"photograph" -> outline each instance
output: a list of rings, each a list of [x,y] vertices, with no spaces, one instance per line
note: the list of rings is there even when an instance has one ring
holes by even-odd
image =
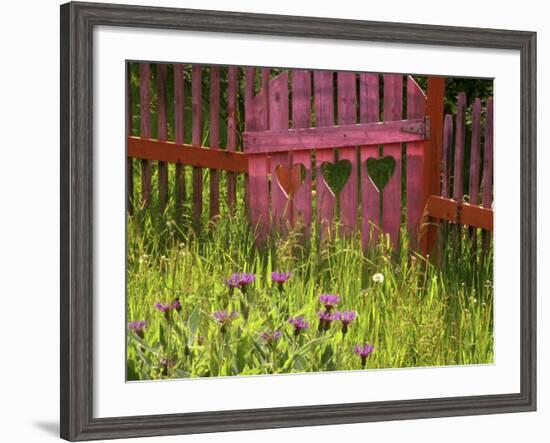
[[[126,149],[126,381],[137,381],[213,377],[262,376],[333,371],[371,371],[407,368],[494,364],[493,223],[493,78],[429,76],[424,73],[357,72],[257,66],[215,65],[126,60],[126,115],[126,143],[111,149]],[[435,144],[430,132],[441,133],[442,139]]]

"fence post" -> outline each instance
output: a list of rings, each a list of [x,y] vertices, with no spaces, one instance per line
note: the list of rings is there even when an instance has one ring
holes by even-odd
[[[430,195],[440,195],[441,185],[442,159],[443,119],[445,86],[445,77],[435,76],[428,77],[427,96],[427,105],[426,114],[430,122],[430,132],[429,137],[424,144],[424,162],[423,179],[424,177],[423,195],[424,207]],[[425,255],[432,251],[436,240],[437,232],[434,226],[428,225],[424,231],[422,242],[422,250]]]

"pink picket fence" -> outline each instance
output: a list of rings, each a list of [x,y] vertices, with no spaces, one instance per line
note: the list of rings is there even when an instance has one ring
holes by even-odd
[[[163,208],[172,197],[178,207],[191,200],[193,219],[199,223],[203,210],[203,168],[209,170],[209,218],[219,217],[221,204],[233,209],[238,195],[244,195],[250,221],[256,227],[258,242],[264,241],[271,231],[300,226],[308,236],[313,223],[319,223],[321,235],[325,235],[337,221],[342,233],[360,232],[364,247],[377,240],[380,233],[388,234],[394,247],[398,245],[401,226],[405,223],[411,243],[419,244],[420,226],[429,194],[436,194],[459,201],[464,199],[464,172],[466,163],[469,169],[469,204],[490,206],[492,201],[492,101],[487,104],[483,154],[481,150],[481,102],[474,100],[472,138],[469,161],[464,161],[464,129],[465,95],[458,96],[454,147],[451,139],[453,119],[449,114],[443,119],[442,108],[435,114],[430,111],[429,98],[412,77],[392,74],[294,70],[274,71],[268,68],[245,68],[192,65],[190,78],[184,76],[185,65],[175,64],[170,67],[173,84],[167,89],[167,64],[157,64],[153,86],[150,63],[139,63],[139,137],[131,137],[135,118],[128,111],[128,205],[130,212],[134,204],[148,205],[151,197],[152,168],[157,168],[159,203]],[[351,169],[344,185],[337,196],[323,175],[324,167],[348,161]],[[393,172],[381,192],[370,175],[367,163],[383,162],[392,158]],[[133,161],[141,161],[141,197],[134,196]],[[227,173],[227,201],[220,202],[220,176]],[[236,192],[236,174],[245,174],[245,191]],[[156,140],[151,139],[152,107],[156,113]],[[237,107],[241,96],[244,101],[244,130]],[[193,169],[191,185],[184,183],[188,166]],[[191,138],[184,132],[191,112]],[[202,146],[206,123],[208,128],[208,147]],[[220,124],[227,135],[223,147],[220,141]],[[208,76],[208,94],[203,93],[204,75]],[[132,109],[132,92],[128,87],[128,109]],[[204,103],[208,103],[208,122],[204,121]],[[442,132],[442,146],[437,146],[437,132]],[[168,121],[168,114],[173,115],[173,123]],[[174,174],[174,180],[168,181],[169,174]],[[153,102],[151,90],[156,92]]]

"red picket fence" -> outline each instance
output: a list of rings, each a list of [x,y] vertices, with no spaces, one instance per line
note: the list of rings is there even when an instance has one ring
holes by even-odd
[[[159,203],[162,209],[173,194],[178,208],[191,199],[194,222],[200,222],[203,205],[203,168],[209,168],[209,217],[220,215],[220,174],[227,174],[227,206],[234,209],[237,197],[236,174],[246,174],[245,195],[250,221],[256,227],[259,242],[266,238],[271,229],[284,229],[289,225],[302,226],[308,236],[311,224],[318,221],[323,234],[337,220],[344,234],[360,230],[364,246],[368,246],[382,232],[388,234],[394,246],[398,245],[402,213],[411,242],[418,245],[422,216],[464,223],[457,213],[462,210],[464,165],[464,123],[465,97],[462,93],[458,99],[454,160],[451,140],[452,116],[442,116],[443,82],[441,78],[428,78],[428,98],[412,77],[392,74],[292,70],[282,71],[272,78],[271,68],[246,68],[192,65],[191,78],[184,79],[184,65],[173,64],[173,95],[167,95],[167,64],[156,64],[156,106],[157,138],[151,140],[151,64],[139,63],[140,137],[131,137],[132,117],[128,111],[128,209],[132,210],[134,199],[132,166],[134,159],[141,161],[141,205],[150,204],[152,167],[157,166]],[[476,99],[473,108],[472,139],[469,164],[469,201],[478,227],[489,227],[488,223],[478,226],[478,203],[489,209],[492,199],[492,101],[487,104],[483,166],[480,161],[481,103]],[[322,169],[347,161],[352,169],[338,197],[325,179]],[[389,156],[394,161],[394,172],[380,192],[367,169],[367,163],[385,162]],[[244,132],[239,132],[238,97],[244,95]],[[184,167],[192,167],[192,196],[187,196]],[[169,164],[175,164],[175,190],[169,191]],[[191,143],[186,144],[185,122],[191,111]],[[174,117],[173,140],[168,140],[168,109]],[[209,100],[209,121],[203,123],[202,100]],[[184,81],[190,82],[191,110],[186,105]],[[204,98],[202,75],[208,71],[209,95]],[[209,129],[209,147],[201,147],[205,123]],[[227,126],[225,147],[220,144],[220,123]],[[128,109],[132,109],[132,93],[128,87]],[[227,92],[222,95],[221,74]],[[450,197],[457,210],[449,209]]]

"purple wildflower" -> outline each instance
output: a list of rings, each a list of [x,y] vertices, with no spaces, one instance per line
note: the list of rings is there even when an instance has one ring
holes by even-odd
[[[365,368],[367,359],[374,350],[374,346],[368,343],[367,343],[363,345],[358,345],[354,346],[354,353],[359,356],[361,357],[361,364],[362,368]]]
[[[148,323],[144,320],[139,320],[141,321],[133,321],[128,323],[128,329],[132,331],[139,337],[143,339],[144,337],[144,330],[146,327]]]
[[[224,283],[230,288],[230,292],[232,292],[234,288],[238,287],[239,286],[240,276],[238,273],[234,273],[228,278],[224,278]]]
[[[303,316],[300,316],[292,318],[294,317],[289,318],[288,322],[294,326],[294,335],[297,336],[300,334],[301,330],[310,328],[309,327],[309,322],[305,320]]]
[[[172,304],[172,309],[177,310],[175,311],[180,312],[182,308],[180,300],[177,296]]]
[[[282,332],[280,331],[275,331],[273,332],[263,332],[260,337],[266,344],[270,345],[274,345],[282,336]]]
[[[157,302],[154,307],[158,310],[162,312],[165,312],[169,310],[170,308],[170,304],[167,304],[165,305],[159,302]]]
[[[333,294],[323,294],[319,296],[319,300],[324,306],[327,312],[328,312],[333,308],[338,305],[340,299],[339,295]]]
[[[156,309],[163,313],[166,320],[170,320],[170,311],[172,307],[171,304],[163,304],[159,302],[157,302],[154,306]]]
[[[271,277],[272,277],[272,281],[278,284],[279,291],[283,292],[283,286],[285,282],[289,280],[293,273],[289,272],[272,272]]]
[[[336,319],[340,321],[342,324],[342,333],[345,334],[347,333],[349,324],[353,322],[356,318],[358,314],[354,311],[344,311],[342,312],[337,312],[335,313],[336,317]]]
[[[248,285],[254,282],[256,278],[254,274],[246,273],[242,273],[241,278],[240,276],[239,286],[240,290],[244,293],[245,292]]]
[[[328,311],[319,311],[318,315],[320,320],[319,323],[319,331],[325,331],[329,329],[332,322],[333,321],[337,319],[336,314],[334,314]]]
[[[238,317],[238,312],[234,310],[233,311],[229,313],[225,310],[221,310],[223,311],[215,311],[213,314],[214,319],[220,324],[221,328],[221,332],[224,333],[226,332],[226,328],[232,321]]]
[[[246,292],[246,289],[248,285],[254,282],[256,278],[254,274],[246,273],[245,272],[240,274],[238,273],[234,273],[228,278],[224,278],[224,282],[229,288],[230,294],[232,294],[235,288],[239,288],[242,292]]]

